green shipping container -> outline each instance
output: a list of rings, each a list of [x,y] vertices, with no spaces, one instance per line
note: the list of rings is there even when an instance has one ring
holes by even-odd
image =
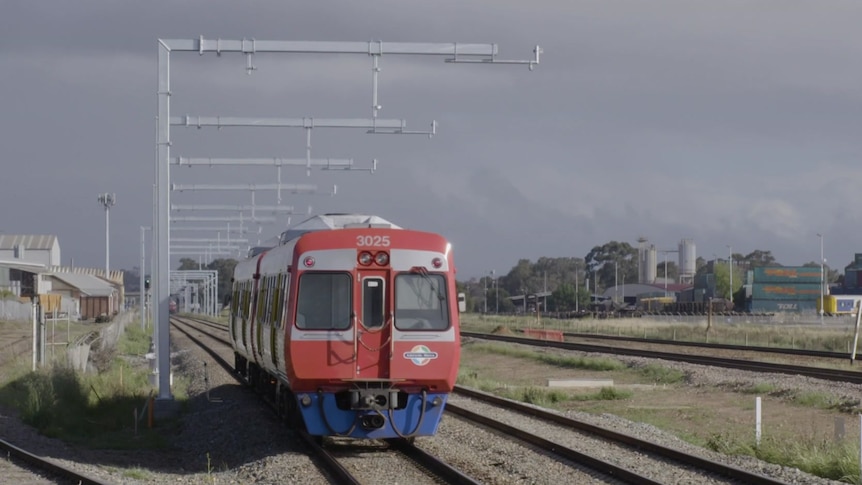
[[[758,267],[753,270],[753,284],[766,283],[782,283],[786,284],[807,283],[812,283],[819,284],[821,280],[821,272],[819,267]]]
[[[756,284],[752,285],[751,296],[753,300],[815,300],[820,297],[821,289],[819,283],[807,283],[805,284]]]
[[[816,300],[791,301],[783,300],[750,300],[748,303],[748,311],[754,313],[796,312],[811,311],[816,311]]]

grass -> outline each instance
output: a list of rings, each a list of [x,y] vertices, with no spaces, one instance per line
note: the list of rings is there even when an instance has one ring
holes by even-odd
[[[558,367],[590,370],[599,371],[609,371],[622,370],[626,368],[625,364],[615,359],[599,357],[587,357],[569,356],[548,353],[516,348],[511,346],[499,344],[471,344],[469,347],[471,351],[501,355],[510,357],[535,360],[541,363]]]
[[[518,387],[511,387],[498,381],[479,378],[478,372],[463,368],[459,371],[458,384],[464,386],[495,394],[505,398],[544,407],[556,407],[570,401],[601,401],[626,399],[632,397],[633,392],[611,387],[604,387],[596,392],[587,394],[574,394],[558,389],[551,389],[534,386]]]
[[[0,402],[18,410],[22,420],[37,429],[41,434],[98,449],[164,449],[167,445],[163,432],[146,428],[146,420],[138,420],[137,436],[135,432],[134,412],[142,414],[153,390],[149,382],[150,373],[148,365],[132,366],[125,357],[130,355],[139,357],[149,349],[149,339],[137,326],[129,325],[116,350],[105,350],[111,356],[107,366],[97,373],[80,373],[59,362],[33,372],[19,365],[6,373],[0,392]],[[175,379],[172,389],[175,399],[186,400],[188,381],[181,379]],[[160,424],[171,426],[175,423],[168,421]]]
[[[123,470],[122,475],[123,477],[142,481],[144,480],[148,480],[151,476],[150,472],[144,469],[138,468],[132,468]]]
[[[647,317],[610,320],[595,320],[590,318],[565,320],[544,318],[537,320],[535,316],[526,316],[462,314],[460,318],[462,327],[466,331],[489,332],[499,325],[517,331],[526,328],[541,328],[559,330],[567,332],[647,338],[677,341],[702,342],[784,348],[790,348],[839,352],[849,352],[853,341],[853,326],[842,328],[800,327],[774,323],[727,323],[718,317],[707,332],[706,317],[685,322],[669,322],[652,320]]]
[[[739,391],[745,394],[751,394],[768,395],[776,391],[775,385],[771,383],[758,383],[753,385],[739,389]]]
[[[681,371],[661,366],[660,365],[651,363],[639,369],[639,373],[645,378],[657,384],[673,384],[683,382],[685,378],[685,374]]]
[[[801,430],[790,424],[766,428],[766,434],[758,447],[753,442],[753,433],[750,427],[730,424],[717,428],[712,426],[722,419],[722,411],[704,407],[650,407],[632,407],[628,404],[616,405],[612,401],[634,398],[633,391],[616,387],[608,387],[586,394],[531,385],[513,387],[507,383],[512,381],[503,376],[498,380],[480,375],[480,371],[462,365],[462,371],[459,375],[459,384],[476,388],[512,399],[550,408],[578,409],[582,411],[598,413],[610,412],[637,422],[643,422],[670,431],[688,442],[726,454],[751,456],[767,462],[797,468],[813,475],[849,483],[860,483],[859,446],[850,439],[839,441],[824,438],[822,429]],[[743,387],[732,387],[727,390],[745,395],[761,395],[779,399],[787,405],[843,413],[858,413],[862,405],[856,400],[836,397],[828,393],[782,389],[771,383],[762,382]],[[578,358],[520,349],[502,344],[471,344],[464,344],[464,353],[475,352],[532,360],[543,365],[573,368],[604,368],[593,363],[586,364]],[[624,370],[638,374],[639,378],[662,384],[673,384],[685,382],[685,375],[681,372],[655,364],[642,367],[627,369],[623,366],[610,365],[609,370]],[[730,405],[747,412],[754,404],[749,397]],[[496,370],[482,368],[482,372],[494,377]],[[710,436],[709,428],[722,430]],[[491,322],[496,327],[500,322]]]
[[[151,347],[151,338],[150,334],[141,329],[138,325],[127,325],[123,336],[120,340],[118,346],[118,352],[123,355],[132,356],[142,356],[149,352]]]
[[[829,442],[798,435],[792,442],[767,438],[763,439],[759,446],[753,442],[742,440],[723,434],[716,434],[706,444],[707,448],[724,454],[753,456],[761,460],[799,469],[808,473],[825,478],[851,483],[859,483],[859,448],[854,444]]]

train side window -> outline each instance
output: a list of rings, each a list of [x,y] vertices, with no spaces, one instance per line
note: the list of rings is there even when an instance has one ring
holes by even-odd
[[[397,275],[395,282],[395,326],[400,330],[445,330],[449,328],[449,311],[445,278],[438,274],[430,274],[406,273]]]
[[[327,273],[307,272],[300,275],[296,322],[297,327],[302,329],[325,330],[341,330],[349,328],[351,311],[351,279],[348,273]]]
[[[380,328],[385,322],[385,290],[383,278],[365,278],[363,281],[363,314],[362,323],[367,328]]]

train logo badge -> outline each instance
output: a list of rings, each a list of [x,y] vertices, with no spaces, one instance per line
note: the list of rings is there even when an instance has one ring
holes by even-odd
[[[423,366],[427,364],[432,360],[438,358],[438,353],[431,351],[426,345],[416,345],[409,351],[404,353],[404,358],[412,361],[416,366]]]

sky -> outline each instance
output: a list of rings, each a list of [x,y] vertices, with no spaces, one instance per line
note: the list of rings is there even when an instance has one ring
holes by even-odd
[[[426,130],[437,121],[437,135],[370,135],[361,130],[316,128],[312,133],[312,157],[353,159],[356,168],[367,168],[378,159],[377,172],[339,172],[283,168],[282,183],[316,185],[316,194],[283,194],[281,203],[295,208],[292,224],[312,213],[349,212],[376,214],[401,226],[441,233],[452,241],[459,280],[507,272],[522,258],[583,257],[596,245],[645,237],[660,250],[676,250],[681,239],[692,239],[701,258],[769,249],[784,266],[819,260],[821,240],[827,264],[842,270],[860,250],[862,155],[862,1],[565,0],[317,1],[313,2],[192,0],[131,2],[100,0],[5,0],[0,11],[0,232],[7,234],[56,234],[65,265],[105,267],[105,212],[96,197],[105,192],[117,194],[110,212],[110,267],[129,269],[140,264],[140,227],[152,225],[152,190],[156,165],[157,40],[203,38],[276,40],[494,43],[503,59],[531,59],[536,45],[544,49],[539,66],[444,63],[442,57],[382,56],[379,86],[380,118],[406,120],[409,129]],[[174,53],[171,58],[171,115],[303,118],[369,118],[371,114],[371,58],[361,55],[255,54],[250,76],[242,54]],[[171,128],[171,157],[304,158],[305,130],[264,128]],[[170,167],[172,184],[275,183],[274,167]],[[249,191],[185,192],[172,192],[173,204],[252,204]],[[251,225],[251,245],[279,234],[289,222],[283,214],[275,224]],[[277,204],[274,191],[256,191],[257,205]],[[229,213],[183,211],[173,216],[215,216]],[[190,232],[173,237],[209,237],[210,233]]]

